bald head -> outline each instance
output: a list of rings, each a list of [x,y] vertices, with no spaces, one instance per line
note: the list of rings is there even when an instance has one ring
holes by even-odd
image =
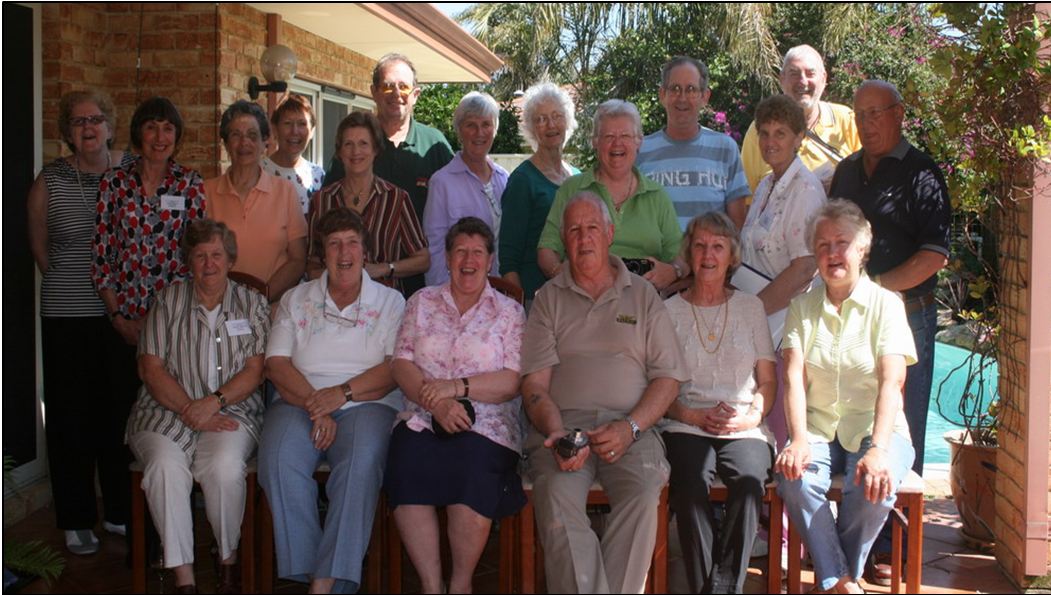
[[[895,86],[885,81],[871,80],[861,84],[856,91],[854,97],[854,112],[860,138],[867,160],[878,160],[892,151],[902,139],[902,125],[904,114],[902,98]]]
[[[827,82],[827,76],[821,55],[812,47],[808,45],[800,45],[792,48],[785,54],[780,77],[781,88],[784,94],[796,100],[809,115],[818,106]]]

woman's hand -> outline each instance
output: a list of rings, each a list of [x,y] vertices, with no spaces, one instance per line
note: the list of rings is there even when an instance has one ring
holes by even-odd
[[[234,431],[238,429],[239,423],[231,417],[220,414],[215,414],[201,425],[197,431],[209,431],[213,432],[228,431]]]
[[[581,469],[590,455],[590,446],[587,445],[579,449],[576,455],[568,459],[562,458],[558,453],[557,448],[557,444],[560,439],[569,433],[565,430],[561,430],[551,434],[544,442],[545,447],[551,449],[552,454],[561,470],[567,472],[572,472]]]
[[[315,448],[321,451],[327,450],[333,443],[336,436],[338,427],[334,421],[330,416],[326,415],[314,420],[313,426],[311,430],[311,438]]]
[[[804,439],[799,441],[790,443],[777,457],[774,466],[774,471],[780,473],[788,480],[792,481],[800,479],[803,473],[811,461],[811,453],[809,445]]]
[[[210,395],[192,401],[184,407],[180,414],[180,418],[183,423],[192,429],[200,431],[205,423],[220,411],[221,407],[218,399]]]
[[[433,409],[441,400],[457,398],[458,394],[458,385],[459,381],[455,379],[444,380],[440,379],[424,380],[419,395],[420,402],[423,407],[429,410]]]
[[[741,414],[736,408],[720,401],[715,407],[701,409],[694,409],[697,422],[693,424],[712,435],[726,435],[749,430],[755,428],[761,423],[762,415],[758,409],[750,408]]]
[[[662,290],[676,281],[678,277],[674,268],[671,264],[664,263],[652,257],[646,257],[653,264],[653,268],[642,277],[650,282],[655,286],[657,290]]]
[[[471,421],[464,406],[458,401],[451,399],[444,399],[438,401],[436,406],[430,410],[433,419],[437,421],[446,432],[450,434],[468,430],[472,427]]]
[[[304,404],[304,408],[309,415],[311,420],[315,421],[320,417],[328,415],[342,407],[346,402],[342,387],[337,385],[313,391],[307,398]]]
[[[112,323],[113,326],[128,345],[136,346],[138,344],[142,323],[142,319],[134,320],[129,320],[122,315],[118,315],[113,318]]]
[[[882,447],[871,446],[858,462],[855,470],[854,485],[860,485],[864,480],[864,490],[866,499],[874,504],[884,501],[891,493],[893,488],[891,475],[886,461],[887,453]]]

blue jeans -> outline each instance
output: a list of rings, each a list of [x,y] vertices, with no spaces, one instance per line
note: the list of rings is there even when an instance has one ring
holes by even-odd
[[[907,368],[907,375],[904,392],[904,413],[909,427],[910,435],[916,454],[912,469],[921,476],[924,464],[924,450],[927,420],[931,393],[934,362],[935,337],[937,330],[937,306],[932,304],[908,315],[908,320],[914,339],[917,356],[917,363]]]
[[[355,593],[360,585],[362,561],[368,546],[385,465],[391,429],[396,412],[386,405],[371,403],[333,412],[331,416],[338,426],[335,442],[324,453],[314,448],[310,435],[312,424],[306,411],[278,399],[268,408],[259,447],[258,475],[272,511],[278,572],[279,577],[306,583],[313,578],[336,578],[333,593]],[[329,504],[322,530],[317,503],[318,487],[313,475],[321,459],[327,460],[332,470],[325,488]]]
[[[811,555],[814,565],[815,581],[822,590],[832,589],[841,577],[849,576],[856,580],[861,578],[867,556],[896,500],[896,489],[908,471],[914,457],[914,449],[903,436],[893,433],[888,445],[888,461],[894,491],[883,501],[874,505],[865,498],[863,485],[854,485],[856,465],[870,447],[871,437],[864,438],[857,453],[847,452],[836,439],[832,443],[810,442],[812,461],[800,479],[791,482],[779,475],[779,492],[793,524],[801,536]],[[831,475],[844,473],[842,499],[838,508],[838,518],[833,515],[831,505],[826,496],[831,483]]]

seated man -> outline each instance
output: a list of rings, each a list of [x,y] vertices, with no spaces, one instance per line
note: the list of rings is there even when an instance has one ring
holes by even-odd
[[[620,259],[608,253],[614,232],[610,214],[601,198],[584,191],[570,199],[563,214],[562,237],[569,265],[538,291],[525,331],[522,354],[523,393],[526,412],[533,426],[526,443],[539,534],[544,550],[548,593],[642,593],[655,543],[659,494],[670,474],[662,443],[653,427],[679,392],[679,383],[690,379],[670,317],[652,285],[628,271]],[[601,542],[591,530],[586,513],[586,494],[597,477],[609,497],[612,510]],[[569,428],[585,428],[591,444],[569,458],[562,458],[553,447]]]

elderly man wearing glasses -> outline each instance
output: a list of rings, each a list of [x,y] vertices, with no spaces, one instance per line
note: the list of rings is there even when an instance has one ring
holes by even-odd
[[[422,221],[430,177],[453,159],[453,152],[448,141],[440,131],[417,121],[413,116],[414,107],[421,91],[417,84],[415,67],[405,55],[390,53],[380,58],[373,70],[371,93],[376,105],[377,115],[386,138],[373,164],[373,174],[406,191],[409,195],[418,219]],[[334,156],[324,181],[325,186],[342,179],[346,173],[338,156]],[[423,286],[423,275],[406,278],[404,294],[409,295]]]
[[[715,210],[720,210],[728,214],[738,229],[742,228],[747,212],[745,200],[750,194],[736,143],[728,136],[703,127],[698,122],[699,111],[707,105],[711,95],[708,69],[701,60],[678,55],[662,67],[659,100],[666,112],[666,127],[645,137],[638,155],[637,166],[646,175],[664,187],[672,200],[682,230],[693,217]]]

